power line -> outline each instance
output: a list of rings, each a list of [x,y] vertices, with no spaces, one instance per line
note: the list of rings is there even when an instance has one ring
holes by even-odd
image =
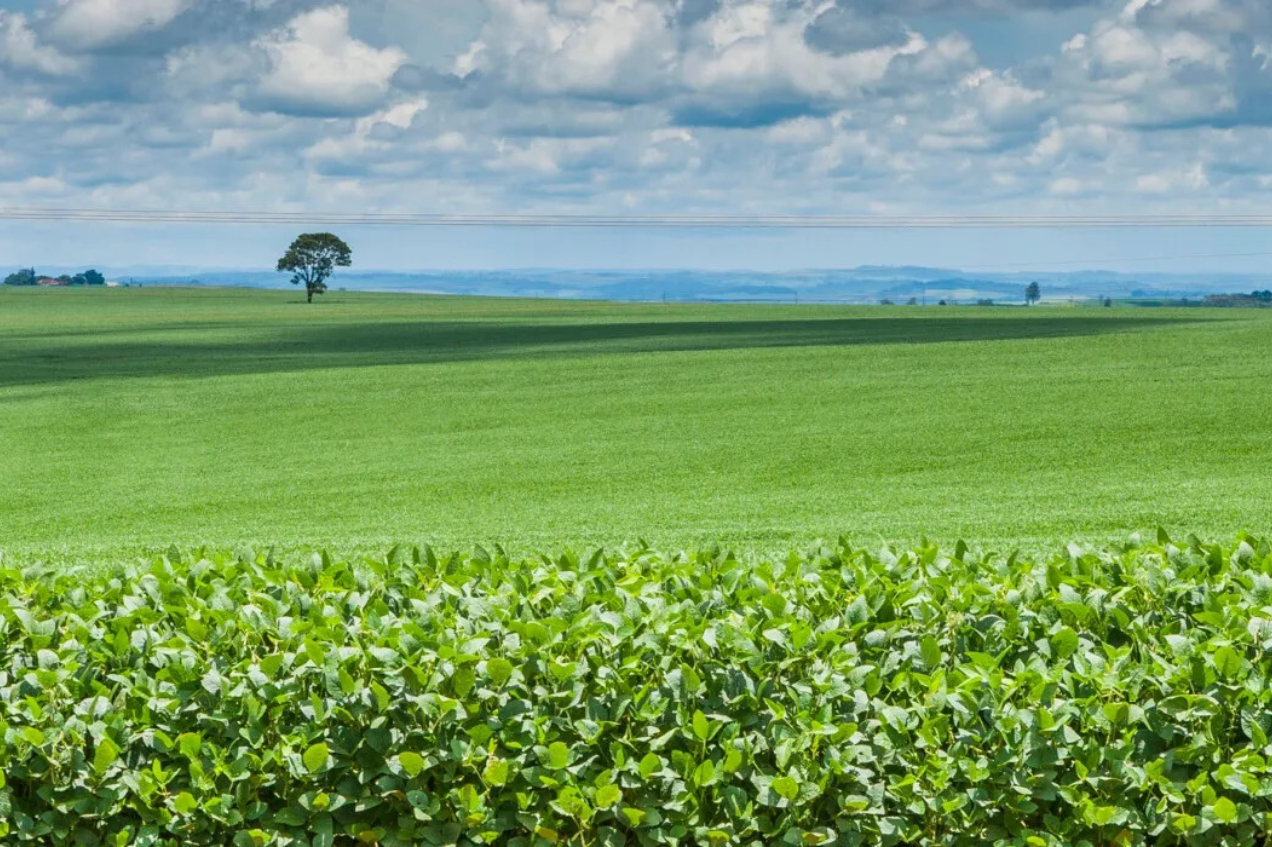
[[[1172,261],[1201,259],[1268,257],[1272,256],[1272,252],[1246,252],[1242,253],[1221,253],[1119,258],[1121,257],[1107,257],[1095,259],[1082,259],[1042,262],[1013,263],[989,265],[962,265],[958,270],[982,270],[1021,269],[1068,266],[1079,266],[1088,267],[1105,263],[1118,263]]]
[[[1272,215],[1077,215],[1073,216],[1009,215],[823,215],[645,215],[361,213],[129,210],[0,207],[0,220],[61,222],[254,225],[317,225],[427,227],[557,227],[561,228],[730,229],[1080,229],[1103,228],[1227,228],[1272,227]]]

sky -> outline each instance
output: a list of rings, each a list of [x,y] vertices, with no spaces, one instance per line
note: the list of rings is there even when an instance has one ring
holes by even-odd
[[[201,211],[786,215],[1050,215],[1263,214],[1272,183],[1272,2],[1260,0],[319,0],[0,0],[0,210],[24,207]],[[686,267],[773,270],[870,264],[916,264],[971,268],[1051,267],[1201,271],[1262,269],[1272,258],[1272,237],[1261,229],[998,231],[695,231],[350,228],[342,229],[361,267],[392,269],[539,267]],[[296,233],[295,227],[86,224],[0,220],[0,270],[25,265],[269,267]]]

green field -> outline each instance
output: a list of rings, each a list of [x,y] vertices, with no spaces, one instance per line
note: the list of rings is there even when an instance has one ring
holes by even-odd
[[[424,540],[443,547],[497,542],[519,549],[646,541],[660,548],[718,543],[772,551],[844,534],[858,542],[972,539],[987,545],[1046,547],[1068,540],[1110,541],[1159,526],[1216,537],[1272,529],[1272,317],[1263,312],[1205,310],[894,308],[621,304],[333,293],[309,307],[295,291],[128,289],[0,292],[0,546],[13,556],[122,556],[171,545],[327,547],[347,553]]]

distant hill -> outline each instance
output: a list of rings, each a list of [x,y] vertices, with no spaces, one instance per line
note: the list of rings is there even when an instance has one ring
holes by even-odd
[[[846,269],[815,269],[776,273],[743,271],[651,270],[565,270],[543,269],[483,271],[361,271],[340,273],[331,281],[334,289],[417,292],[489,296],[646,301],[749,301],[875,303],[884,299],[903,302],[910,300],[968,302],[986,298],[1005,303],[1023,301],[1024,288],[1032,281],[1040,282],[1044,300],[1111,298],[1197,298],[1216,293],[1243,292],[1272,287],[1272,275],[1219,273],[1209,274],[1120,273],[1111,271],[967,273],[955,269],[868,266]],[[175,273],[127,274],[112,269],[114,276],[152,285],[213,285],[289,289],[287,276],[270,271],[181,270]]]

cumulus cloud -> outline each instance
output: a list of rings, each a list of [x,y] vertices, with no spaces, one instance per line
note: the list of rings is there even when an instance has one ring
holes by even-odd
[[[488,0],[490,16],[477,39],[454,61],[454,72],[461,77],[479,76],[494,79],[503,88],[544,95],[570,95],[630,101],[655,95],[673,70],[677,54],[664,4],[651,0]]]
[[[850,6],[837,4],[821,11],[804,31],[804,38],[811,47],[828,52],[842,54],[884,46],[900,46],[910,41],[910,33],[902,18],[891,14],[871,14]]]
[[[43,44],[30,26],[24,14],[0,10],[0,63],[18,71],[29,71],[44,75],[61,76],[75,72],[80,66],[79,62],[49,45]]]
[[[418,208],[420,195],[439,208],[599,211],[940,211],[960,208],[970,200],[1042,212],[1075,204],[1253,202],[1272,182],[1272,4],[1261,0],[409,0],[39,0],[31,13],[0,12],[0,190],[9,198],[122,205],[321,209],[334,202],[357,202],[370,209]],[[985,61],[986,38],[1010,38],[1016,12],[1031,11],[1031,54],[1017,63]]]
[[[285,27],[258,40],[253,46],[267,57],[268,68],[256,87],[253,98],[259,107],[288,114],[329,117],[366,115],[383,105],[394,75],[407,61],[406,53],[395,47],[374,47],[351,36],[348,7],[328,6],[299,15]]]
[[[845,23],[842,9],[817,0],[487,0],[490,15],[479,34],[452,63],[453,79],[463,81],[469,103],[516,97],[543,100],[558,98],[590,99],[628,105],[658,104],[680,125],[758,127],[805,114],[827,114],[855,100],[886,77],[895,58],[919,54],[930,45],[921,35],[890,16],[865,28]],[[442,80],[410,70],[416,89]],[[941,53],[928,52],[928,63],[940,65]]]
[[[1235,123],[1267,108],[1261,96],[1272,76],[1265,73],[1264,53],[1272,43],[1272,20],[1265,6],[1240,0],[1129,0],[1119,13],[1102,18],[1089,31],[1077,34],[1066,42],[1051,74],[1051,83],[1064,92],[1066,102],[1059,114],[1073,121],[1151,127]],[[1250,34],[1262,32],[1264,41],[1257,43]]]
[[[192,0],[61,0],[49,31],[61,41],[78,48],[93,49],[114,45],[138,35],[165,28],[190,6]]]
[[[694,93],[724,99],[790,93],[816,100],[844,101],[853,97],[866,86],[882,79],[895,56],[921,51],[927,42],[915,32],[904,31],[890,41],[869,43],[857,49],[826,52],[809,46],[805,33],[821,17],[807,5],[791,7],[774,0],[725,4],[710,18],[698,25],[696,36],[684,59],[684,81]]]

